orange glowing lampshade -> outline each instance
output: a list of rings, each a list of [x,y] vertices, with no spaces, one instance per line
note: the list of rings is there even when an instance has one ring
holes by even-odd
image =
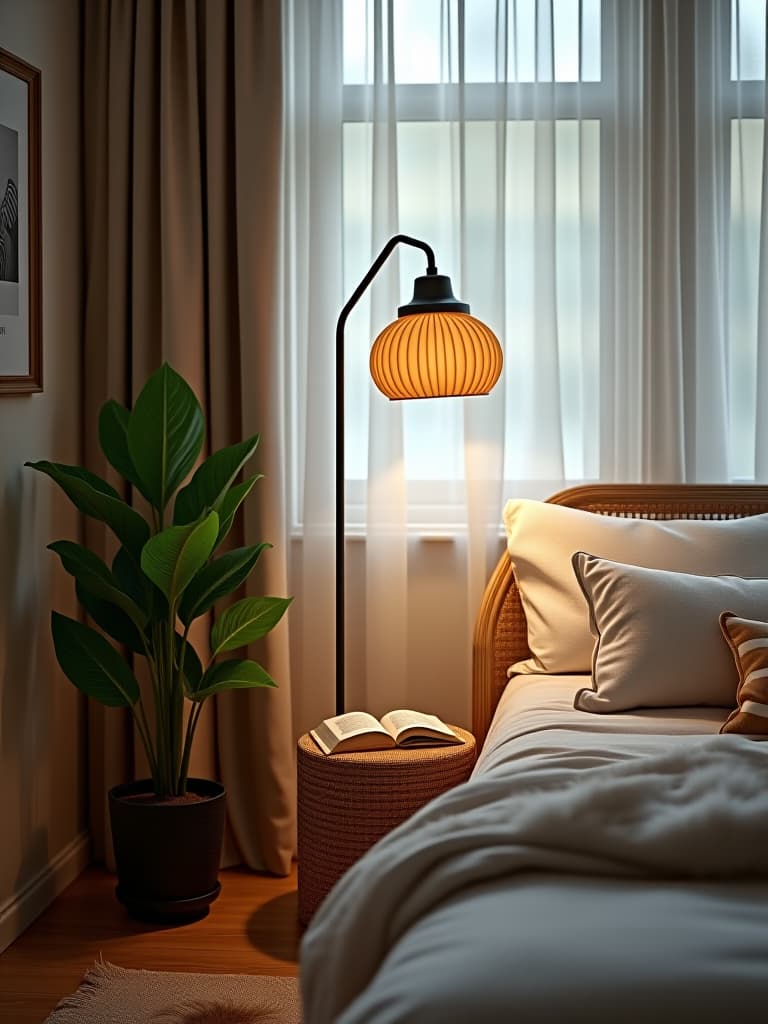
[[[492,331],[481,322],[467,313],[430,312],[403,316],[385,328],[375,340],[370,357],[370,374],[381,392],[391,399],[405,399],[485,395],[489,393],[499,378],[502,367],[502,352],[498,341]]]

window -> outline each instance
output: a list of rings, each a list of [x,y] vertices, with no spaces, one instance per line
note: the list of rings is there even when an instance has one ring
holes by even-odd
[[[647,434],[667,405],[680,404],[686,479],[755,479],[760,341],[766,334],[761,262],[767,225],[762,213],[766,55],[766,0],[720,0],[694,5],[626,4],[584,0],[343,0],[342,120],[344,294],[349,295],[369,266],[375,249],[397,230],[423,238],[434,247],[440,271],[451,275],[456,293],[499,335],[505,350],[505,367],[490,426],[467,400],[403,403],[404,470],[409,494],[409,523],[465,520],[467,450],[487,445],[489,476],[504,478],[504,493],[543,497],[564,484],[593,479],[642,479],[648,468]],[[369,380],[367,362],[372,335],[395,315],[380,276],[347,322],[347,477],[350,496],[363,507],[369,466]],[[423,272],[422,254],[400,249],[398,300],[408,300],[413,277]],[[725,437],[726,457],[710,458],[710,440]],[[669,291],[656,268],[669,259],[670,277],[679,276]],[[702,374],[721,406],[715,422]],[[704,326],[710,327],[706,353],[698,342]],[[655,87],[654,75],[667,76],[663,90]],[[679,231],[677,257],[668,239]],[[668,388],[667,365],[678,375]]]
[[[395,139],[396,157],[386,153],[396,171],[397,229],[431,242],[441,271],[451,275],[456,293],[504,339],[515,339],[506,346],[505,378],[512,383],[533,377],[537,343],[534,310],[542,289],[550,289],[557,323],[565,452],[566,476],[577,479],[596,475],[597,425],[595,413],[598,343],[601,126],[612,114],[601,56],[600,0],[556,0],[551,6],[530,0],[509,4],[509,24],[500,24],[496,0],[383,2],[381,26],[375,32],[373,0],[344,0],[343,174],[344,178],[344,287],[349,295],[371,262],[373,193],[377,174],[390,172],[374,166],[374,81],[386,83],[394,75]],[[464,469],[463,400],[405,404],[404,413],[405,476],[414,485],[462,480]],[[347,479],[367,478],[367,364],[370,293],[348,326],[347,366]],[[542,474],[554,480],[563,476],[536,447],[528,429],[533,391],[508,386],[507,432],[518,441],[504,445],[504,476],[511,481]],[[542,282],[532,255],[544,219],[552,223],[553,280]],[[424,272],[420,253],[401,252],[401,295],[407,300],[414,275]],[[542,161],[551,177],[551,195],[543,196],[540,180]]]

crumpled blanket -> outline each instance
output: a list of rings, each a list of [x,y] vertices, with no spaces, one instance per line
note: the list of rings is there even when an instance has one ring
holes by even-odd
[[[432,802],[377,844],[340,881],[318,911],[302,941],[300,955],[304,1024],[331,1024],[373,978],[381,961],[415,920],[467,885],[528,871],[638,878],[729,879],[768,878],[768,745],[738,736],[718,736],[666,753],[577,769],[556,759],[507,765],[475,778]]]

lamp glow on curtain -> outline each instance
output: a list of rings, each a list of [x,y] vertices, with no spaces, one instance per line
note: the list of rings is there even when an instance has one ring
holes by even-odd
[[[306,124],[322,125],[323,135],[294,136],[293,223],[304,279],[294,337],[297,397],[307,399],[296,421],[296,527],[304,542],[304,584],[314,593],[319,565],[332,574],[321,526],[332,503],[321,496],[332,481],[332,380],[324,403],[307,383],[328,375],[335,315],[385,240],[400,231],[428,239],[456,290],[505,345],[504,376],[489,399],[389,404],[376,393],[367,375],[370,344],[423,269],[418,255],[404,252],[361,302],[347,328],[347,523],[366,542],[359,575],[348,592],[358,617],[359,702],[381,710],[418,697],[425,684],[414,677],[415,632],[430,632],[413,608],[414,536],[448,534],[439,562],[446,579],[462,581],[465,646],[451,677],[466,689],[471,625],[485,579],[497,555],[501,507],[508,496],[542,497],[580,480],[768,480],[767,402],[768,220],[764,185],[766,0],[720,0],[699,4],[662,0],[298,0],[294,7],[294,81]]]

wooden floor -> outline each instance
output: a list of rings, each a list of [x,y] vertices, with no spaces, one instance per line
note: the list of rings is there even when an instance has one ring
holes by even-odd
[[[298,942],[296,869],[289,878],[277,878],[234,868],[221,872],[222,893],[204,920],[176,927],[143,924],[132,920],[114,897],[115,876],[95,867],[82,874],[26,932],[0,956],[0,1022],[8,1024],[40,1024],[62,996],[77,989],[83,974],[100,956],[122,967],[191,972],[296,975]]]

